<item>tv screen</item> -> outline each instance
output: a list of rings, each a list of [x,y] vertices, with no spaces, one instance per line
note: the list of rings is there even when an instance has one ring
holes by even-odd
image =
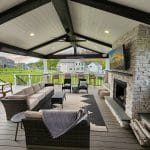
[[[116,69],[125,70],[126,69],[126,65],[125,62],[126,64],[125,58],[126,60],[125,55],[124,45],[122,45],[122,46],[112,50],[109,52],[110,65],[110,69]]]

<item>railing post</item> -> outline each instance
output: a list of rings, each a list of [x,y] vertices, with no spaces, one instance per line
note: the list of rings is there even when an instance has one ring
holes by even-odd
[[[28,80],[29,82],[28,83],[30,87],[32,84],[31,77],[30,73],[28,76]]]
[[[43,74],[43,81],[44,83],[48,83],[49,81],[48,80],[49,76],[48,78],[48,73],[44,73],[46,74]]]
[[[16,86],[17,85],[17,81],[16,74],[14,74],[14,85]]]

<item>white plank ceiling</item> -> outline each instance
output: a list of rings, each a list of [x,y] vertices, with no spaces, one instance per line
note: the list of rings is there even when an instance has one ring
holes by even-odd
[[[65,34],[64,28],[63,27],[53,6],[52,3],[49,3],[45,5],[38,8],[23,15],[5,23],[0,26],[0,41],[6,43],[10,44],[14,46],[20,47],[26,49],[28,49],[39,44],[47,41],[54,38],[59,36]],[[34,32],[35,36],[31,37],[30,38],[29,34]]]
[[[74,50],[72,46],[71,48],[69,48],[63,51],[57,53],[54,55],[62,55],[67,54],[65,55],[70,54],[74,54]]]
[[[17,5],[25,1],[26,0],[0,0],[0,13],[10,8],[12,8],[12,7]]]
[[[20,48],[29,49],[33,47],[55,38],[60,36],[66,34],[66,33],[57,14],[52,2],[44,5],[40,7],[22,15],[7,22],[1,25],[0,26],[0,42],[6,43]],[[112,44],[116,40],[121,36],[139,24],[139,22],[116,15],[100,10],[68,0],[69,7],[72,21],[75,32],[98,40]],[[150,12],[150,0],[108,0],[141,10],[146,12]],[[37,49],[33,51],[41,54],[48,55],[48,54],[64,48],[69,46],[72,44],[65,42],[55,42],[41,48]],[[87,41],[85,42],[78,42],[79,45],[95,50],[99,52],[108,53],[111,48],[94,43],[94,42]],[[26,0],[0,0],[0,13],[8,9],[25,1]],[[73,53],[73,49],[69,49],[65,52],[69,53]],[[108,34],[104,33],[105,30],[107,30],[111,33]],[[31,37],[29,33],[33,33],[36,35]]]
[[[108,0],[110,1],[124,5],[130,7],[140,10],[146,12],[150,13],[150,0]]]
[[[120,36],[128,31],[140,23],[120,16],[116,15],[103,11],[93,8],[88,6],[73,2],[69,1],[70,10],[73,23],[75,31],[76,32],[93,38],[110,43],[112,43]],[[105,30],[109,30],[110,32],[110,34],[108,34],[104,33]]]
[[[79,45],[80,45],[93,50],[104,53],[107,53],[112,49],[105,46],[98,44],[95,43],[90,41],[85,41],[87,42],[80,42]]]
[[[47,55],[61,49],[65,48],[69,46],[70,46],[72,45],[68,42],[55,42],[51,44],[43,47],[34,51],[35,52],[42,54]]]

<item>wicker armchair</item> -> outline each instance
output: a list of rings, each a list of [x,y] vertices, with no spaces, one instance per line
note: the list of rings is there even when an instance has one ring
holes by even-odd
[[[37,148],[49,148],[60,147],[65,149],[73,147],[73,148],[82,149],[82,148],[87,150],[89,149],[90,137],[90,125],[88,121],[86,120],[81,121],[78,125],[73,128],[63,135],[55,139],[51,138],[50,134],[47,128],[43,122],[42,119],[28,118],[26,118],[22,120],[24,125],[26,140],[26,144],[28,149]]]
[[[86,90],[88,94],[88,85],[86,79],[79,79],[78,88],[79,92],[81,90]]]
[[[69,79],[64,79],[64,84],[62,84],[62,90],[68,89],[68,91],[69,89],[71,94],[71,78]]]

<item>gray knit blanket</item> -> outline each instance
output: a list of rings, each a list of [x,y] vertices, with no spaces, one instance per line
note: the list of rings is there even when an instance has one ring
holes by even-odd
[[[78,111],[59,110],[42,110],[42,119],[44,123],[48,129],[52,137],[52,138],[56,138],[62,135],[78,124],[83,120],[87,120],[88,114],[82,109]]]

